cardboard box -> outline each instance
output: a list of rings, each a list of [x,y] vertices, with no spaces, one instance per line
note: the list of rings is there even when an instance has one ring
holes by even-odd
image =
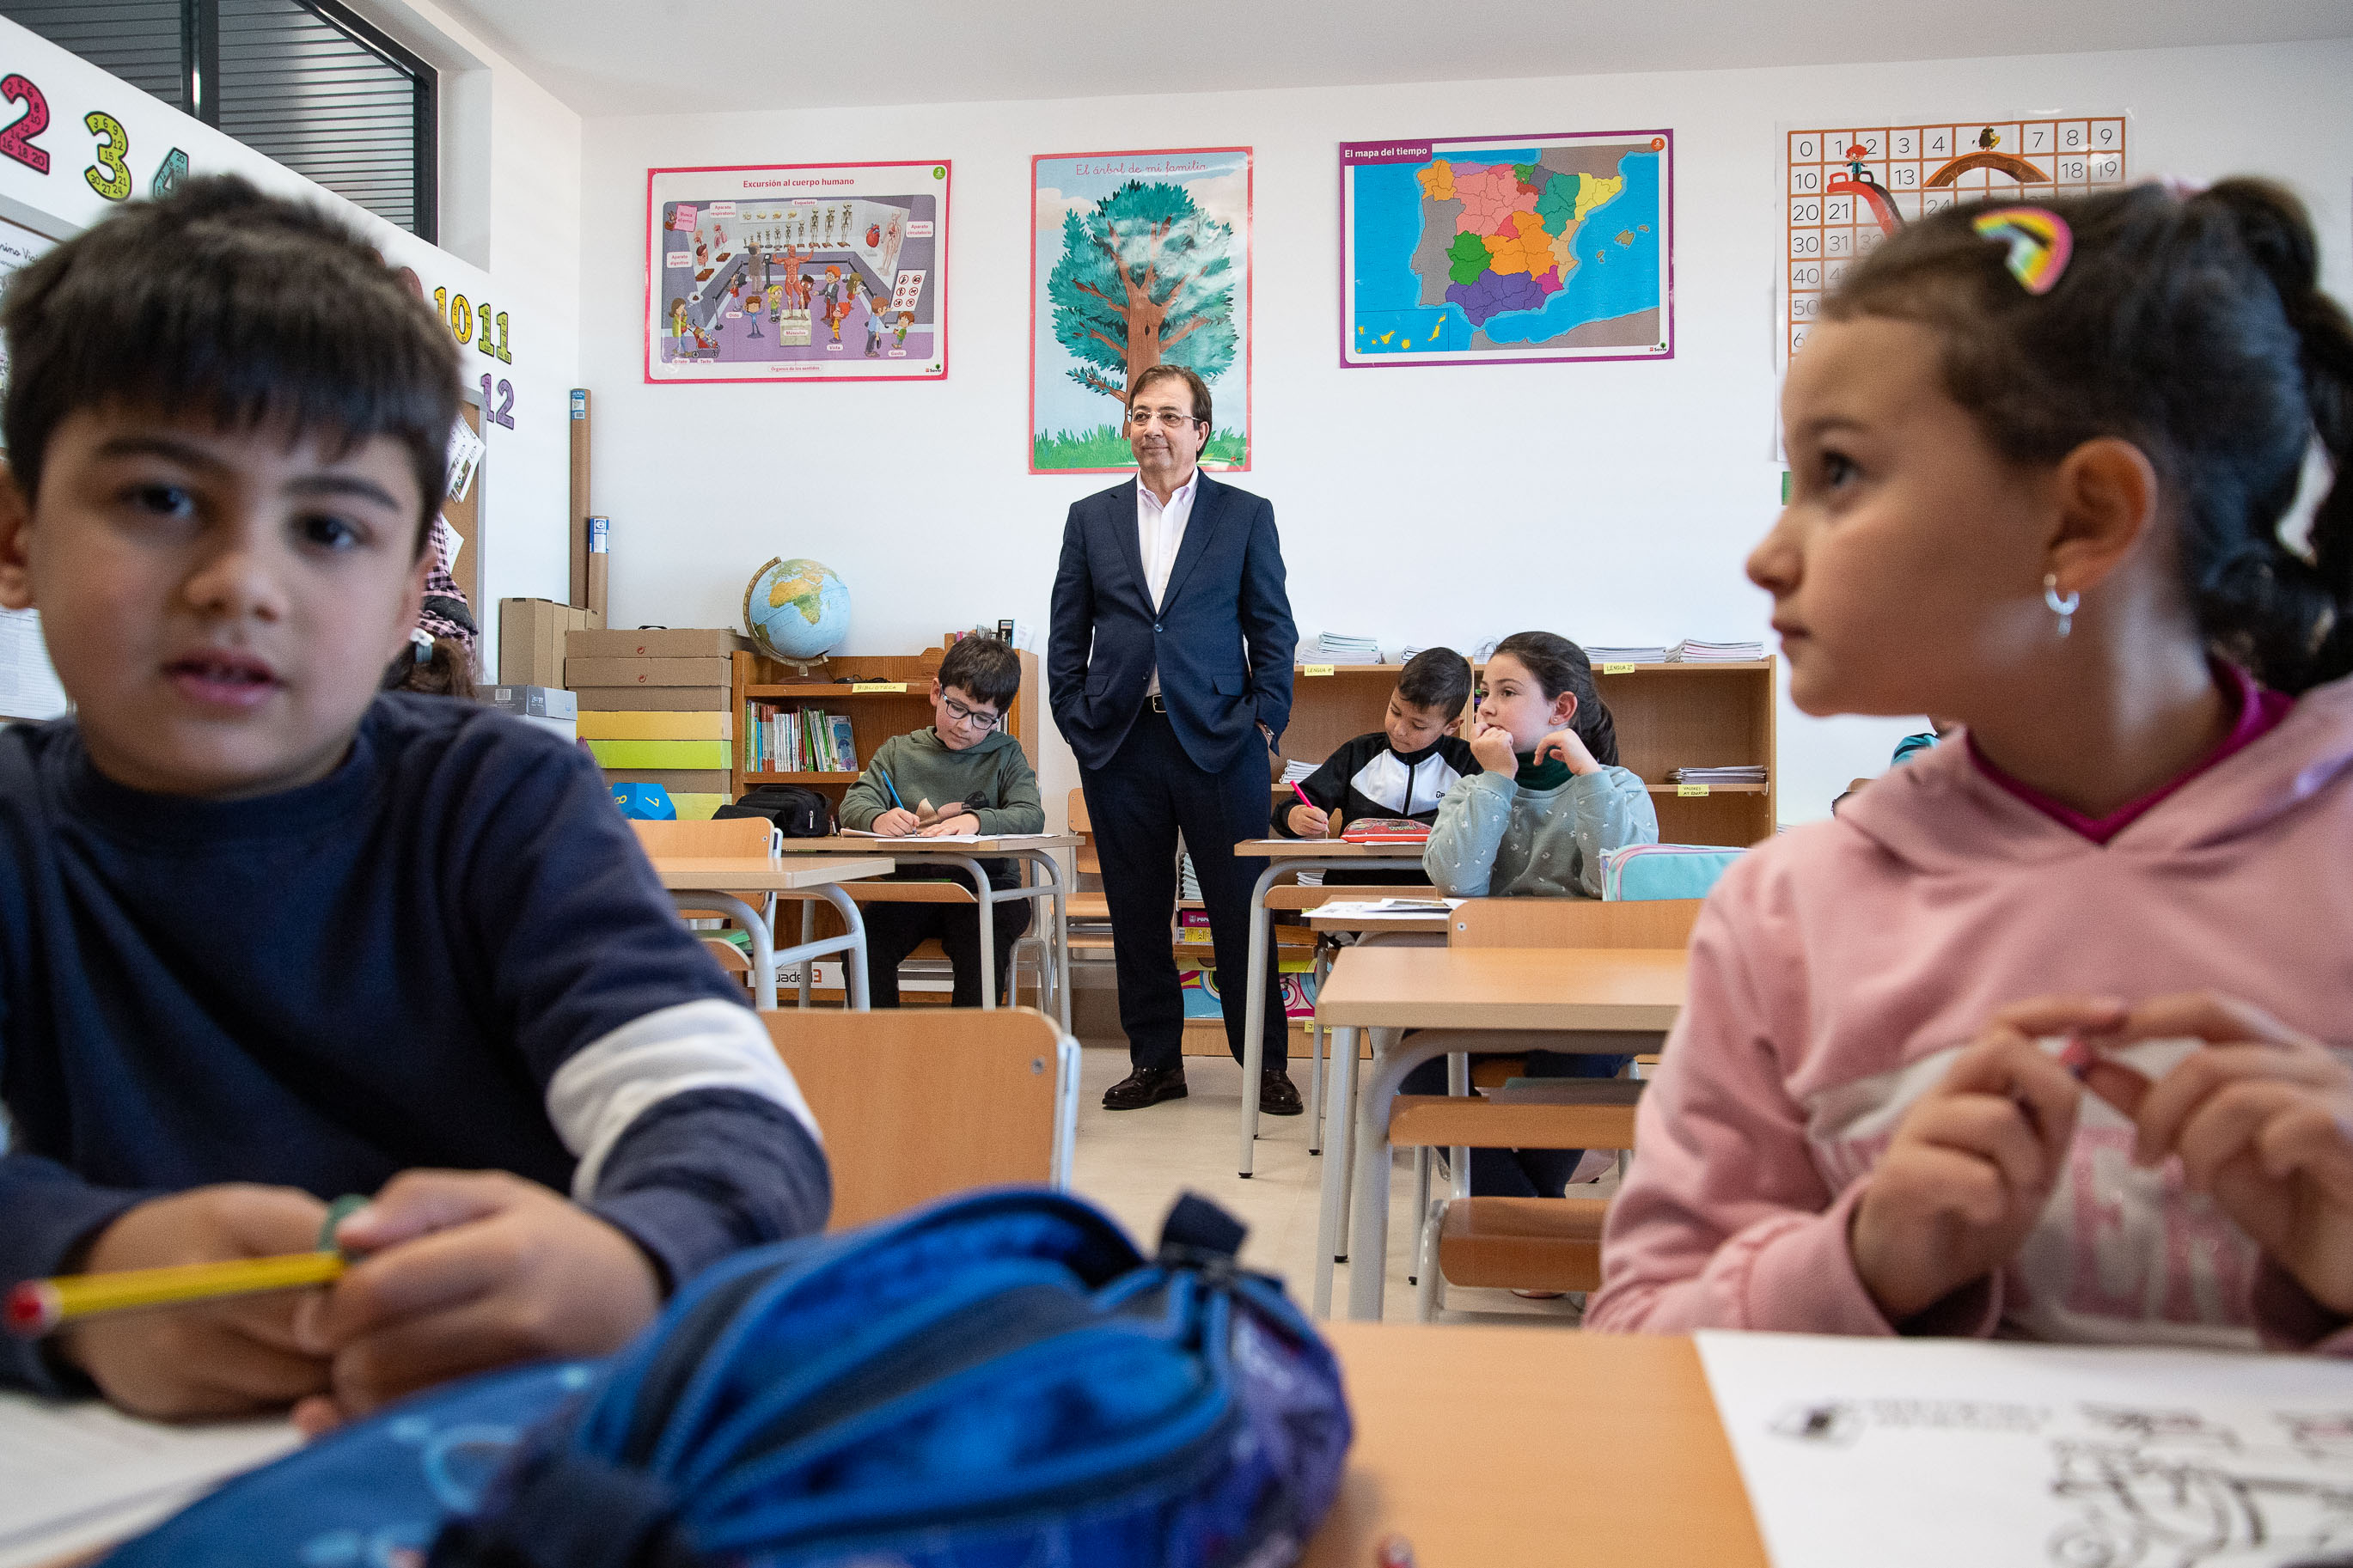
[[[730,742],[719,740],[642,740],[591,738],[587,744],[602,768],[628,768],[726,770],[730,764]]]
[[[572,629],[602,628],[602,614],[538,598],[514,598],[500,600],[500,642],[499,685],[565,687],[564,637]]]
[[[746,637],[727,628],[638,628],[628,629],[575,630],[566,637],[566,653],[568,658],[726,658],[737,651],[752,651],[753,646]]]
[[[692,794],[725,794],[730,788],[732,774],[724,770],[640,769],[606,769],[603,775],[608,784],[629,783],[659,784],[674,797],[681,792]]]
[[[660,711],[598,710],[584,707],[577,716],[579,736],[593,740],[695,741],[726,741],[733,739],[733,713],[726,711]]]
[[[564,689],[532,685],[501,685],[490,689],[489,704],[519,716],[575,720],[578,717],[577,700],[574,693]]]
[[[732,687],[604,686],[573,686],[583,713],[633,711],[713,712],[733,718]]]
[[[732,690],[732,663],[725,658],[568,658],[564,683],[575,690],[587,687],[699,687],[724,691]],[[715,706],[732,706],[732,699]]]

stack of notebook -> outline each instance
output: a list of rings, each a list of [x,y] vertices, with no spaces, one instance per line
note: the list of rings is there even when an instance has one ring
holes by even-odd
[[[1596,666],[1621,663],[1659,663],[1667,661],[1668,652],[1662,646],[1641,646],[1615,647],[1588,646],[1586,649],[1589,661]]]
[[[1296,760],[1286,760],[1278,784],[1282,786],[1287,786],[1306,778],[1314,773],[1321,764],[1317,763]]]
[[[1310,657],[1304,657],[1308,650],[1303,649],[1302,662],[1335,664],[1379,664],[1382,654],[1377,638],[1325,632],[1317,636]]]
[[[1666,655],[1669,662],[1721,662],[1761,659],[1766,654],[1762,642],[1719,643],[1686,638]]]
[[[1668,783],[1721,785],[1739,784],[1765,784],[1768,771],[1761,763],[1712,766],[1681,767],[1669,771]]]

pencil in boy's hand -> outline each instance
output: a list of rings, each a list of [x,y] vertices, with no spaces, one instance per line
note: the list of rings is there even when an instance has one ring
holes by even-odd
[[[78,1319],[115,1311],[194,1302],[324,1284],[338,1279],[347,1265],[341,1252],[329,1250],[237,1260],[181,1265],[23,1281],[9,1290],[5,1310],[5,1325],[16,1337],[35,1339]]]
[[[894,807],[903,810],[906,808],[887,772],[878,766],[873,770],[884,784],[892,801]]]

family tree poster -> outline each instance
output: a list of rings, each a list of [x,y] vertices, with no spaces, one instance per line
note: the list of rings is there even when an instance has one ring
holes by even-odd
[[[935,162],[649,170],[645,377],[649,383],[942,379],[945,374],[944,292],[950,164]]]
[[[1038,156],[1033,161],[1032,324],[1030,472],[1131,472],[1136,468],[1123,430],[1125,395],[1133,377],[1159,363],[1185,366],[1200,374],[1212,395],[1212,429],[1200,465],[1216,471],[1250,468],[1251,153],[1247,147]]]
[[[1660,131],[1342,143],[1343,307],[1341,360],[1344,367],[1669,358],[1672,356],[1672,132]]]

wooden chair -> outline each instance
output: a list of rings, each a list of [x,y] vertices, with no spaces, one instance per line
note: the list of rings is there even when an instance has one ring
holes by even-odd
[[[1080,1068],[1078,1045],[1042,1013],[1028,1008],[957,1011],[949,1021],[918,1011],[783,1011],[761,1015],[818,1122],[833,1176],[832,1229],[848,1228],[978,1186],[1040,1183],[1067,1191],[1071,1167]]]
[[[720,819],[657,821],[632,819],[630,825],[649,857],[756,857],[775,854],[782,836],[774,823],[765,818],[748,816]],[[723,969],[743,975],[747,985],[752,982],[753,961],[742,949],[723,936],[704,934],[702,939],[714,951]],[[776,897],[774,893],[737,893],[747,903],[758,905],[773,933],[775,928]],[[726,910],[679,907],[681,920],[731,920]]]
[[[1391,1144],[1416,1147],[1421,1230],[1414,1275],[1419,1320],[1429,1321],[1440,1308],[1442,1285],[1588,1292],[1599,1285],[1599,1242],[1608,1200],[1576,1196],[1526,1199],[1467,1195],[1468,1149],[1474,1147],[1632,1150],[1638,1083],[1567,1079],[1511,1102],[1449,1096],[1399,1096],[1391,1110]],[[1472,900],[1455,910],[1450,942],[1468,947],[1680,948],[1687,943],[1703,900],[1610,902],[1577,900],[1497,899]],[[1432,1203],[1428,1196],[1428,1150],[1451,1148],[1456,1190]],[[1495,1088],[1525,1068],[1525,1058],[1482,1060],[1471,1079],[1478,1087]]]

